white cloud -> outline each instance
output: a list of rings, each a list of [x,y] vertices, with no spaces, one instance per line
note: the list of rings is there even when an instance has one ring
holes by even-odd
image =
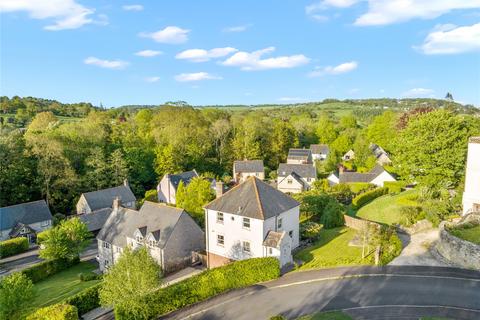
[[[138,34],[142,37],[150,38],[157,42],[161,43],[174,44],[178,44],[186,42],[188,39],[188,34],[190,30],[181,28],[176,26],[168,26],[161,30],[151,33],[142,33]]]
[[[282,97],[278,99],[278,101],[285,102],[290,102],[301,101],[305,101],[306,99],[299,97]]]
[[[250,53],[241,51],[236,53],[221,63],[226,66],[236,66],[246,71],[287,68],[291,68],[301,66],[309,63],[310,59],[302,54],[287,56],[282,56],[271,58],[262,59],[262,55],[268,54],[275,51],[275,47],[270,47],[256,51]]]
[[[33,0],[2,0],[0,3],[0,12],[7,12],[26,11],[31,18],[40,20],[47,19],[52,19],[55,23],[44,27],[44,29],[51,31],[55,31],[69,29],[75,29],[87,24],[91,24],[97,22],[90,16],[96,11],[93,9],[87,8],[75,2],[75,0],[51,0],[47,1]],[[103,24],[101,20],[99,24]]]
[[[422,19],[432,19],[457,9],[467,9],[480,8],[480,0],[436,0],[432,1],[418,0],[368,0],[368,11],[355,21],[355,25],[363,26],[372,25],[384,25],[402,22],[417,18]]]
[[[143,5],[137,4],[133,4],[131,5],[124,5],[122,6],[123,10],[128,11],[142,11],[144,9]]]
[[[310,78],[311,77],[316,77],[326,75],[336,75],[345,73],[350,72],[358,68],[358,63],[355,61],[349,61],[351,62],[346,62],[338,65],[336,66],[318,67],[313,71],[309,73]]]
[[[174,57],[177,59],[181,59],[188,60],[194,62],[202,62],[209,61],[210,59],[223,57],[238,51],[236,48],[228,47],[222,48],[215,48],[210,50],[198,49],[191,49],[183,51],[179,53]]]
[[[181,82],[188,82],[206,80],[218,80],[223,78],[215,75],[212,75],[206,72],[198,72],[196,73],[184,73],[177,75],[174,77],[176,81]]]
[[[162,53],[161,51],[151,50],[143,50],[135,53],[135,55],[143,57],[155,57],[153,56],[161,55]]]
[[[104,68],[113,69],[122,69],[126,67],[129,63],[125,61],[119,60],[104,60],[94,57],[89,57],[84,60],[84,63],[88,65],[92,65]]]
[[[246,24],[248,25],[243,25],[228,27],[223,29],[223,32],[243,32],[247,30],[247,29],[253,25],[250,24]]]
[[[151,83],[152,83],[156,82],[160,80],[160,77],[156,76],[151,76],[153,77],[149,77],[145,78],[145,81]]]
[[[324,15],[316,14],[314,14],[310,16],[312,19],[318,22],[327,22],[330,18],[328,16]]]
[[[414,48],[418,49],[425,54],[431,55],[438,54],[454,54],[477,51],[480,51],[480,22],[471,26],[463,26],[459,27],[450,24],[437,26],[426,38],[421,46]]]
[[[414,88],[404,92],[402,95],[404,97],[412,97],[410,98],[419,97],[433,97],[434,90],[425,88]]]

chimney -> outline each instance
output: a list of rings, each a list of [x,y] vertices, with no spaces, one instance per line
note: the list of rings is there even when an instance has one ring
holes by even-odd
[[[340,174],[343,174],[345,170],[345,167],[343,165],[339,165],[338,168]]]
[[[221,181],[216,181],[215,192],[216,190],[216,198],[220,198],[223,194],[223,182]]]
[[[123,184],[125,185],[123,186],[129,187],[128,179],[124,179]]]
[[[113,211],[118,211],[121,205],[121,202],[119,197],[117,196],[113,201],[113,206],[112,204]]]

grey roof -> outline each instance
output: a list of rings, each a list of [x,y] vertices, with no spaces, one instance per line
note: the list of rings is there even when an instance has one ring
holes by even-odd
[[[324,144],[312,144],[310,147],[312,154],[327,154],[329,153],[329,149],[328,145]]]
[[[349,172],[344,172],[339,174],[339,183],[343,183],[362,182],[369,183],[386,170],[381,166],[377,164],[371,171],[367,173]]]
[[[112,211],[112,208],[104,208],[106,209],[102,209],[92,212],[92,213],[77,215],[80,220],[86,224],[89,231],[97,231],[101,229],[107,220],[110,215]]]
[[[27,225],[44,221],[52,220],[52,215],[45,200],[36,201],[25,203],[0,208],[0,230],[7,230],[12,228],[19,222]]]
[[[376,144],[371,143],[370,148],[372,152],[375,156],[377,158],[384,154],[385,155],[388,157],[388,155],[386,151],[381,147]]]
[[[226,213],[234,214],[251,218],[264,220],[278,215],[288,210],[300,205],[296,200],[272,187],[266,183],[255,177],[249,177],[246,181],[236,186],[227,192],[222,196],[214,200],[205,206],[206,209],[214,210]]]
[[[245,172],[264,172],[264,167],[263,160],[245,160],[241,161],[234,161],[234,169],[236,173]]]
[[[122,204],[129,202],[133,202],[137,200],[129,187],[130,186],[122,185],[120,186],[84,193],[83,194],[89,206],[92,211],[96,211],[100,209],[111,208],[113,204],[113,200],[118,197],[120,198]]]
[[[470,137],[469,139],[469,143],[480,143],[480,136],[476,137]]]
[[[10,237],[17,237],[22,229],[24,228],[28,230],[30,233],[34,233],[35,231],[34,229],[27,225],[20,222],[18,222],[12,229],[9,234]]]
[[[309,164],[290,164],[280,163],[279,167],[277,172],[279,177],[285,177],[292,173],[296,173],[299,176],[303,178],[316,178],[317,174],[316,173],[316,169],[313,165]]]
[[[175,189],[177,189],[180,182],[181,180],[185,186],[189,184],[192,179],[199,176],[197,172],[194,170],[191,171],[189,171],[177,174],[169,174],[168,176],[171,182]]]
[[[123,247],[127,245],[127,237],[133,238],[134,233],[138,229],[142,229],[142,234],[147,235],[152,232],[158,235],[159,230],[159,237],[158,246],[163,248],[166,244],[172,232],[177,225],[177,223],[182,215],[186,215],[191,219],[184,210],[163,204],[145,201],[143,205],[139,211],[121,207],[118,211],[114,211],[107,220],[104,226],[98,235],[97,239],[108,242],[116,246]]]
[[[280,232],[270,231],[269,231],[263,243],[264,246],[275,248],[278,248],[284,235],[285,235],[285,231]]]
[[[309,149],[297,149],[291,148],[289,151],[288,155],[288,159],[304,159],[308,160],[309,158],[311,161],[312,151]]]

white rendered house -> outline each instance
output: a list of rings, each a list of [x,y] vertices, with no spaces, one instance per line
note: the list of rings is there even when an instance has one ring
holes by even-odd
[[[463,214],[466,214],[470,212],[480,212],[480,137],[471,137],[469,140],[466,170],[465,187],[463,198]]]
[[[312,185],[316,180],[317,176],[316,169],[313,165],[309,164],[288,164],[280,163],[277,173],[277,189],[285,193],[299,193],[305,191],[310,190]]]
[[[295,200],[279,191],[255,177],[250,177],[243,183],[233,188],[204,207],[205,211],[207,263],[209,268],[223,265],[232,261],[258,257],[267,257],[272,256],[277,258],[282,266],[292,262],[292,250],[299,246],[299,203]]]

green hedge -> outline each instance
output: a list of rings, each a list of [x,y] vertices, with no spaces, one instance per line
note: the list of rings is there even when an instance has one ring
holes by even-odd
[[[358,194],[362,192],[370,189],[375,188],[375,185],[371,183],[355,182],[351,182],[353,183],[347,183],[348,186],[353,193]]]
[[[0,258],[4,258],[10,256],[23,252],[27,251],[29,248],[29,243],[27,238],[25,237],[17,237],[19,238],[14,238],[0,242]]]
[[[357,196],[352,200],[352,204],[355,209],[358,209],[364,205],[377,198],[388,193],[388,188],[384,187],[380,188],[379,188],[368,191]]]
[[[391,193],[400,193],[406,187],[407,183],[403,181],[388,181],[384,182],[384,187],[388,188],[388,192]]]
[[[68,298],[64,301],[67,305],[68,304],[75,306],[78,310],[78,315],[82,315],[100,306],[99,299],[99,290],[101,283],[98,284],[83,290],[75,295]]]
[[[77,264],[81,261],[77,258],[72,260],[49,260],[41,262],[21,271],[24,274],[29,278],[35,283]]]
[[[164,314],[171,312],[195,303],[200,302],[229,290],[246,287],[258,283],[278,278],[280,274],[279,261],[275,258],[269,257],[267,258],[256,258],[245,260],[235,262],[225,266],[208,270],[197,275],[180,282],[138,298],[133,301],[129,301],[115,306],[115,319],[119,320],[144,319],[152,319]]]
[[[74,306],[66,304],[56,304],[50,306],[38,309],[37,311],[27,317],[26,320],[78,320],[77,308]]]

